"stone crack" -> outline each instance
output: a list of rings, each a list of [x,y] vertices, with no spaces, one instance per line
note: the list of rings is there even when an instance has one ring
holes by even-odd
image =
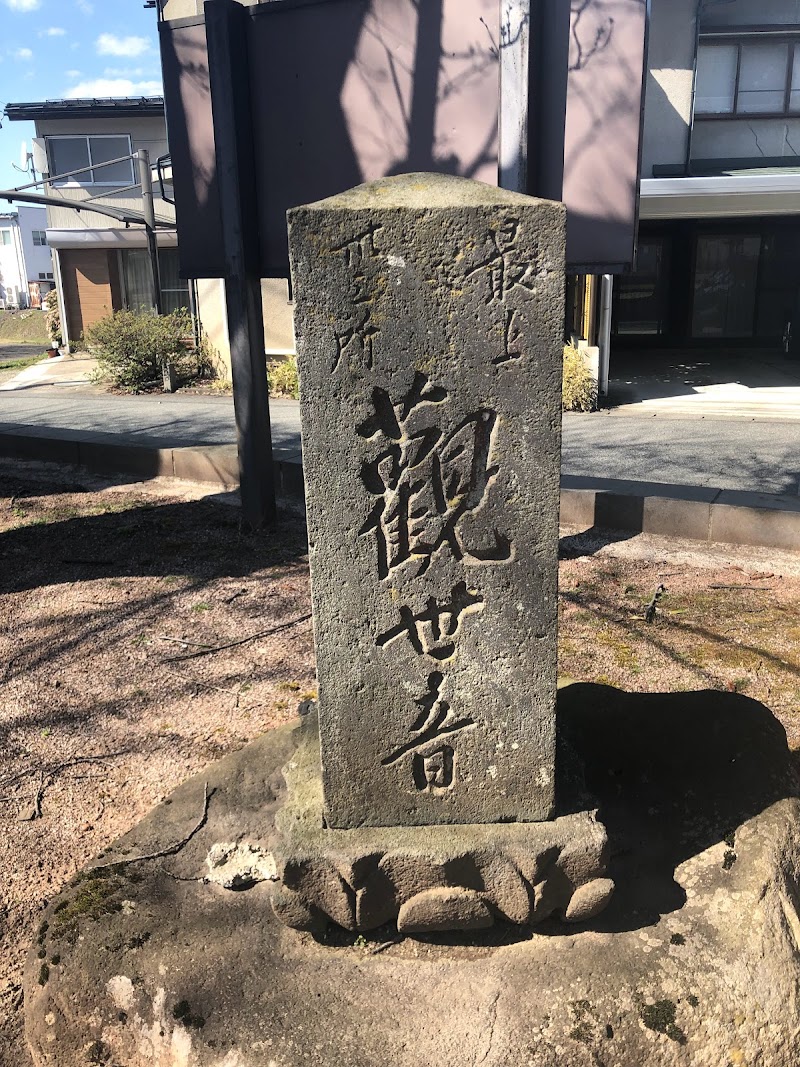
[[[489,1026],[488,1040],[485,1049],[479,1059],[477,1057],[473,1062],[473,1067],[479,1067],[479,1065],[486,1063],[493,1049],[498,1010],[498,1004],[501,993],[499,989],[495,994],[488,1008],[488,1014],[490,1019]]]

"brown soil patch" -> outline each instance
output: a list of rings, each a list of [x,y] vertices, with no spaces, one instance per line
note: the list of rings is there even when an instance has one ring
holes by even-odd
[[[276,529],[258,537],[240,532],[237,510],[179,483],[112,484],[50,467],[0,465],[0,803],[0,1064],[28,1065],[22,1032],[21,966],[44,905],[90,858],[131,827],[182,780],[291,715],[300,699],[314,694],[314,669],[305,534],[302,521],[286,514]],[[770,566],[768,559],[682,551],[665,542],[601,544],[595,536],[565,540],[561,569],[561,674],[642,691],[712,688],[739,690],[768,704],[783,722],[793,746],[800,746],[800,579],[797,566]],[[225,650],[194,656],[196,652],[288,623],[288,627]],[[659,582],[666,586],[653,623],[644,622],[644,609]]]
[[[793,559],[778,559],[773,570],[764,559],[744,559],[747,550],[733,556],[671,553],[662,539],[657,559],[623,558],[610,544],[602,554],[563,559],[560,568],[560,613],[559,669],[562,676],[616,686],[630,691],[649,692],[713,689],[742,693],[767,705],[784,725],[791,748],[800,750],[800,581]],[[646,622],[646,608],[660,584],[666,588],[657,603],[654,621]]]
[[[313,695],[314,675],[305,533],[302,522],[287,515],[276,529],[260,537],[240,533],[237,509],[157,486],[115,486],[91,492],[81,477],[52,474],[32,477],[27,466],[14,475],[0,469],[0,717],[0,871],[0,1063],[21,1067],[30,1062],[22,1038],[20,971],[41,908],[95,853],[129,828],[185,778],[290,716],[301,698]],[[276,633],[220,652],[187,659],[186,655],[297,619],[301,621]],[[37,806],[38,795],[42,817],[26,821]]]

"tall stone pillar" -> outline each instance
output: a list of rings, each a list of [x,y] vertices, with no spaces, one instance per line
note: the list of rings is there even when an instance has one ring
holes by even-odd
[[[564,266],[564,207],[451,176],[414,174],[384,179],[289,213],[319,696],[325,824],[336,827],[544,821],[553,814],[554,790],[558,533]]]

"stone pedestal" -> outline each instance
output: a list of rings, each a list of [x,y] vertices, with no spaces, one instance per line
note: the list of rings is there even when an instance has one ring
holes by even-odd
[[[329,828],[525,822],[550,818],[554,799],[557,579],[564,263],[564,207],[452,176],[412,174],[376,182],[288,213],[318,676],[325,819]]]
[[[395,922],[400,933],[437,932],[486,928],[498,921],[529,925],[556,916],[574,922],[585,921],[602,912],[611,897],[615,883],[604,876],[607,860],[607,835],[593,811],[581,811],[542,823],[443,825],[427,827],[364,827],[352,830],[324,829],[322,815],[322,788],[316,715],[311,713],[304,722],[297,751],[283,769],[288,792],[274,822],[279,835],[272,848],[280,888],[273,897],[274,912],[283,923],[298,929],[322,931],[331,921],[350,931],[368,931]]]
[[[800,981],[800,805],[797,781],[783,731],[765,707],[729,693],[627,694],[597,686],[573,685],[559,695],[559,721],[574,737],[607,827],[616,892],[606,912],[590,922],[573,926],[547,919],[530,930],[504,923],[454,934],[399,935],[392,923],[372,932],[295,932],[276,920],[273,910],[281,837],[274,825],[287,796],[281,768],[296,762],[298,730],[278,729],[184,784],[103,858],[125,860],[167,849],[196,826],[208,782],[208,816],[201,828],[174,855],[83,873],[51,902],[35,934],[25,980],[26,1031],[37,1067],[123,1064],[127,1067],[343,1067],[463,1067],[464,1063],[496,1067],[643,1067],[705,1067],[730,1064],[794,1067],[800,1060],[796,997]],[[219,873],[239,856],[240,873]]]

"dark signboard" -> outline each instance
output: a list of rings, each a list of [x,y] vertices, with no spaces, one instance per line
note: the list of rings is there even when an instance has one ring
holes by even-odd
[[[499,17],[496,0],[328,0],[302,4],[289,0],[277,0],[248,8],[247,55],[239,57],[249,72],[263,276],[288,274],[285,213],[289,207],[316,200],[377,177],[409,171],[447,171],[496,184]],[[219,224],[205,26],[202,19],[161,23],[161,46],[183,273],[196,277],[220,276]]]
[[[236,55],[231,76],[248,80],[251,107],[248,134],[252,141],[260,270],[263,277],[288,275],[285,212],[290,207],[320,199],[381,176],[412,171],[441,171],[497,184],[501,47],[505,47],[500,0],[274,0],[246,8],[246,44]],[[645,0],[572,0],[563,195],[569,211],[568,261],[601,269],[619,269],[633,259],[646,13]],[[161,47],[182,272],[187,277],[225,277],[211,93],[206,26],[201,18],[161,23]],[[562,148],[553,142],[553,129],[564,130],[563,95],[544,105],[559,113],[545,116],[531,77],[532,135],[548,141],[527,146],[532,183],[541,171],[534,159]],[[531,57],[566,56],[567,42],[536,40]],[[543,26],[568,28],[566,20],[550,19]],[[571,0],[540,0],[557,9]],[[229,0],[209,0],[209,4],[231,6]]]
[[[568,262],[575,273],[611,273],[633,264],[638,216],[638,190],[648,14],[648,0],[572,0],[572,12],[565,134],[563,199],[568,209],[567,236]]]
[[[218,186],[216,176],[216,161],[205,24],[201,19],[160,24],[160,36],[166,113],[172,164],[173,192],[179,238],[179,256],[182,277],[190,278],[223,277],[225,273]]]

